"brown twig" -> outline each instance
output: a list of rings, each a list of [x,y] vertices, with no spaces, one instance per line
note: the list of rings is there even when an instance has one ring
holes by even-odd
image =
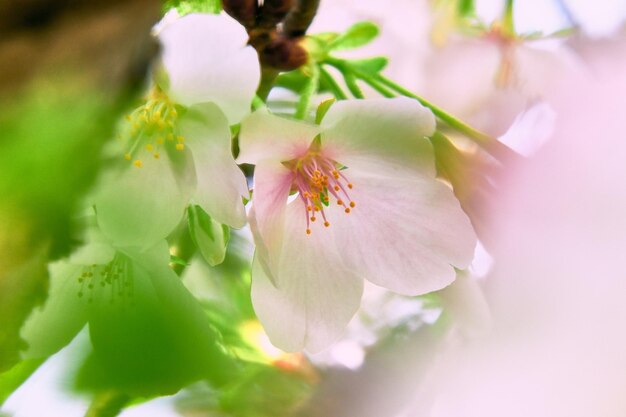
[[[296,38],[305,35],[317,12],[321,0],[297,0],[296,3],[283,22],[283,31],[286,36],[292,38]]]

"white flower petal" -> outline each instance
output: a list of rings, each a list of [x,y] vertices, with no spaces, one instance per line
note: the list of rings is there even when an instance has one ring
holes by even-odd
[[[320,132],[319,126],[292,120],[270,114],[266,109],[260,109],[242,121],[239,139],[240,153],[237,160],[240,163],[248,163],[255,164],[264,159],[276,159],[282,161],[290,160],[306,152],[312,141]]]
[[[256,52],[251,46],[246,46],[248,38],[246,31],[239,23],[224,13],[220,15],[202,14],[189,14],[170,23],[158,34],[163,47],[162,61],[169,76],[169,95],[179,103],[189,106],[197,103],[214,102],[223,110],[231,124],[238,123],[250,110],[250,106],[260,79],[260,69]]]
[[[245,224],[246,218],[242,197],[248,197],[249,193],[247,187],[245,177],[233,159],[231,151],[231,136],[227,120],[224,115],[214,103],[206,103],[193,106],[181,120],[180,124],[181,132],[185,138],[185,143],[191,150],[197,176],[197,188],[194,198],[201,207],[213,218],[220,223],[240,229]]]
[[[172,231],[181,219],[189,197],[175,177],[169,158],[163,157],[159,159],[148,158],[144,160],[141,168],[131,166],[114,174],[105,180],[103,188],[96,198],[95,204],[98,224],[104,235],[110,239],[115,246],[130,246],[147,247],[164,238]]]
[[[293,173],[284,167],[279,161],[264,160],[255,167],[253,201],[253,207],[250,213],[250,223],[256,246],[256,258],[263,267],[265,272],[275,285],[279,285],[275,271],[278,267],[284,239],[284,231],[285,213],[289,194],[293,179]]]
[[[286,214],[285,233],[289,238],[284,241],[278,272],[279,288],[275,287],[265,273],[257,258],[253,264],[252,299],[255,311],[274,345],[286,351],[298,351],[304,349],[312,353],[318,352],[327,347],[339,337],[359,306],[363,288],[363,281],[351,270],[344,266],[341,256],[335,248],[332,236],[332,229],[314,230],[310,236],[305,233],[306,225],[300,202],[296,201],[288,205]]]
[[[111,261],[115,255],[116,250],[98,228],[94,221],[93,224],[88,225],[84,238],[85,244],[71,254],[68,261],[72,264],[81,265],[105,264]],[[92,218],[88,220],[94,220],[92,216]]]
[[[350,167],[356,164],[355,159],[383,160],[395,164],[400,164],[429,173],[434,173],[434,163],[428,144],[422,137],[432,135],[436,127],[433,113],[414,100],[402,97],[392,99],[353,100],[336,102],[330,109],[323,120],[322,146],[327,153],[341,163]]]
[[[93,365],[103,370],[95,383],[99,385],[115,386],[133,395],[143,396],[173,394],[183,386],[200,379],[222,380],[232,371],[228,356],[224,353],[211,323],[205,312],[168,265],[169,253],[167,243],[163,241],[148,250],[125,249],[119,253],[119,261],[124,273],[117,279],[128,284],[121,293],[112,294],[103,287],[99,297],[94,297],[94,302],[90,305],[89,330],[95,354]]]
[[[83,267],[65,262],[58,262],[50,265],[50,289],[48,297],[41,309],[35,309],[24,325],[21,330],[21,337],[25,339],[28,344],[28,348],[23,354],[24,358],[46,357],[55,353],[68,344],[85,325],[87,321],[87,314],[85,297],[79,298],[78,294],[81,290],[81,286],[77,279],[81,274]]]
[[[419,295],[440,289],[451,283],[456,275],[453,267],[466,268],[472,260],[476,238],[469,220],[449,187],[434,178],[417,173],[402,172],[402,175],[395,176],[394,166],[385,170],[381,169],[362,172],[347,169],[344,174],[355,184],[349,195],[357,203],[352,213],[328,220],[336,230],[337,246],[346,260],[356,272],[373,283],[405,295]]]

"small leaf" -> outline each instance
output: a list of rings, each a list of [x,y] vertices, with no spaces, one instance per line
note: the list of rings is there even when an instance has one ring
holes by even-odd
[[[350,66],[355,68],[362,72],[372,75],[376,75],[386,67],[388,63],[388,59],[384,57],[373,57],[373,58],[354,60],[349,61]]]
[[[215,266],[223,262],[226,253],[226,249],[230,236],[230,229],[226,226],[219,223],[212,219],[200,206],[194,205],[190,205],[188,209],[188,218],[190,234],[193,240],[203,257],[211,266]]]
[[[320,124],[323,119],[325,115],[333,104],[335,103],[336,99],[332,98],[331,98],[320,103],[317,109],[315,122],[317,123],[315,124]]]
[[[295,70],[280,74],[277,78],[274,85],[277,87],[281,87],[289,90],[299,94],[305,89],[308,83],[309,78],[300,70]]]
[[[352,26],[345,32],[331,42],[329,46],[331,50],[344,50],[357,48],[365,45],[369,43],[377,37],[379,33],[378,27],[373,22],[359,22]]]

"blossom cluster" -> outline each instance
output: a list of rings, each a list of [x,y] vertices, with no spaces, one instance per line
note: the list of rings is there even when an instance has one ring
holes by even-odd
[[[252,267],[251,299],[257,316],[274,345],[286,351],[321,351],[338,339],[360,305],[365,280],[404,295],[416,296],[440,290],[454,281],[458,269],[466,269],[472,258],[477,237],[450,185],[437,178],[433,147],[428,138],[437,130],[433,112],[410,97],[328,101],[321,104],[315,118],[306,112],[301,118],[269,110],[255,94],[261,80],[261,66],[244,27],[230,16],[192,13],[181,17],[172,11],[153,30],[163,48],[146,101],[127,117],[109,154],[115,162],[103,176],[84,217],[90,226],[85,245],[69,259],[54,267],[51,296],[44,310],[31,317],[24,330],[31,356],[42,356],[62,348],[88,321],[94,346],[100,355],[120,355],[110,343],[145,323],[144,315],[134,316],[133,309],[144,308],[160,329],[153,336],[169,339],[164,348],[176,355],[187,355],[200,366],[184,378],[195,379],[207,360],[188,352],[185,345],[204,340],[201,307],[168,266],[172,259],[180,259],[177,246],[171,243],[169,255],[165,239],[180,235],[182,219],[189,222],[192,241],[212,266],[222,261],[229,228],[239,229],[249,224],[256,249]],[[53,341],[40,334],[42,326],[57,327],[61,321],[64,329]],[[73,314],[52,314],[71,304]],[[164,315],[159,305],[173,312]],[[187,329],[184,337],[177,328]]]

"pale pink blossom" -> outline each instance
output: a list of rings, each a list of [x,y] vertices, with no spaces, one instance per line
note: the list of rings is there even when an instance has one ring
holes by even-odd
[[[475,243],[475,236],[469,221],[449,187],[436,179],[432,147],[426,137],[434,132],[435,122],[432,113],[413,100],[398,98],[339,102],[332,106],[320,126],[282,118],[260,110],[243,120],[240,137],[241,153],[237,162],[256,164],[252,209],[250,219],[257,248],[253,268],[252,296],[255,309],[273,343],[286,350],[320,351],[340,336],[345,326],[359,307],[364,279],[402,294],[417,295],[441,289],[452,282],[456,275],[454,267],[465,268],[471,260]]]

